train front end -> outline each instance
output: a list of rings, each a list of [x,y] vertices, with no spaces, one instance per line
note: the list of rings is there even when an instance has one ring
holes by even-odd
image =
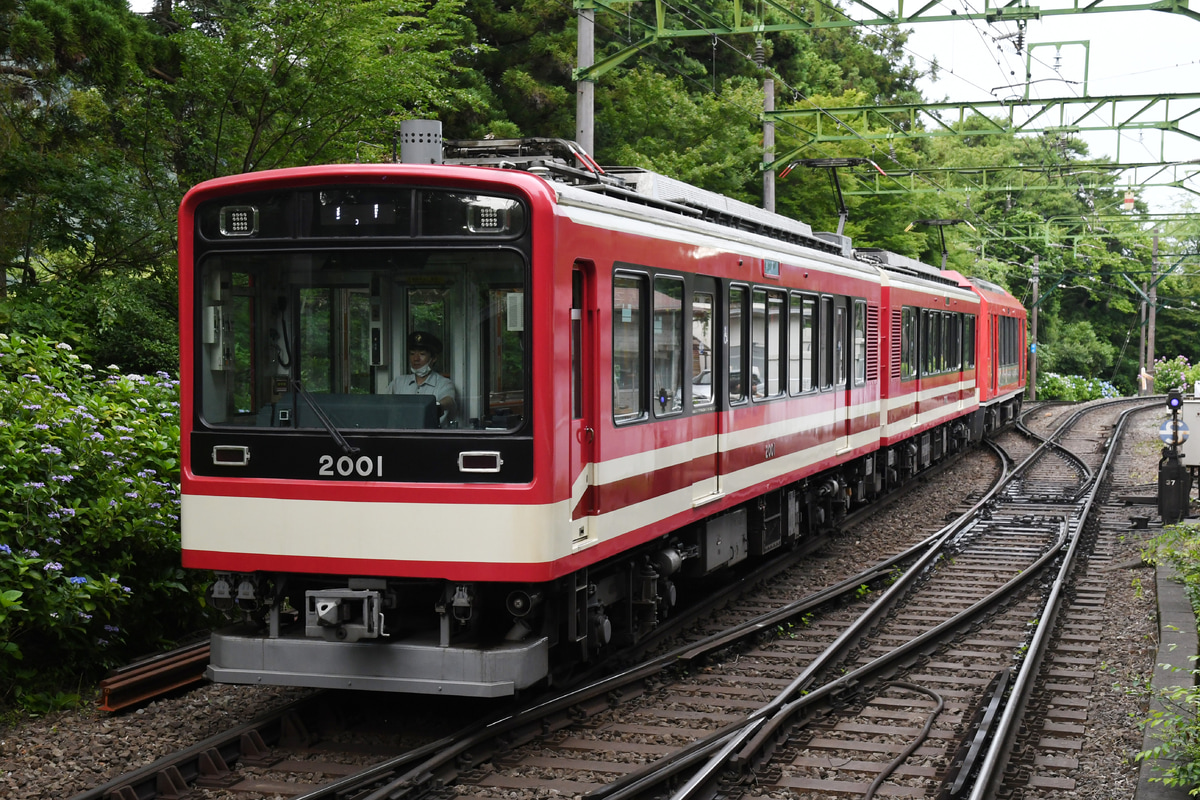
[[[534,620],[540,585],[556,576],[562,554],[570,554],[569,498],[556,498],[550,482],[536,480],[537,466],[551,459],[550,418],[560,386],[534,397],[534,368],[553,362],[553,340],[536,320],[549,318],[553,291],[535,289],[535,229],[553,201],[545,182],[526,174],[443,166],[359,165],[285,170],[210,181],[189,192],[180,212],[183,566],[214,572],[207,602],[229,612],[235,624],[214,634],[209,675],[215,681],[483,696],[509,695],[546,677],[550,642]]]

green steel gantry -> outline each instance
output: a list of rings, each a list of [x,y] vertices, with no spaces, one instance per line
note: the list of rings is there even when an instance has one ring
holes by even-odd
[[[984,0],[979,11],[945,10],[951,3],[932,0],[917,3],[906,11],[904,0],[897,0],[897,11],[889,14],[866,0],[843,0],[846,10],[816,2],[803,4],[778,0],[765,0],[747,5],[743,0],[733,0],[727,7],[721,3],[702,4],[693,0],[653,0],[653,22],[639,18],[628,11],[636,4],[630,0],[574,0],[575,10],[591,12],[603,10],[620,16],[632,30],[636,29],[642,37],[575,71],[574,80],[594,80],[657,42],[675,39],[746,34],[760,36],[768,33],[862,26],[910,25],[918,23],[956,21],[1012,22],[1021,23],[1053,16],[1153,10],[1181,15],[1200,20],[1200,14],[1189,9],[1187,0],[1158,0],[1154,2],[1131,2],[1127,0],[1069,0],[1055,4],[1033,5],[1027,2],[998,2]],[[780,20],[767,24],[754,12],[768,6]],[[864,16],[852,17],[849,12],[858,9]],[[804,16],[811,11],[813,19]]]
[[[842,174],[854,180],[859,189],[844,188],[843,193],[848,196],[933,193],[955,190],[967,193],[1043,191],[1062,188],[1064,181],[1070,181],[1072,186],[1083,189],[1114,189],[1111,176],[1116,173],[1135,173],[1121,185],[1144,187],[1169,187],[1200,194],[1200,181],[1197,188],[1187,185],[1187,181],[1200,178],[1200,161],[1174,162],[1076,162],[1057,164],[1023,164],[1004,166],[904,168],[889,165],[883,172],[872,169],[845,169]]]
[[[1017,99],[811,108],[775,110],[765,116],[793,121],[792,134],[803,142],[764,166],[769,169],[796,159],[801,152],[814,145],[837,142],[864,141],[893,142],[897,140],[949,136],[958,137],[1009,134],[1071,134],[1102,131],[1135,131],[1154,130],[1176,133],[1200,142],[1200,133],[1185,129],[1183,124],[1200,114],[1200,92],[1092,97],[1065,97],[1036,100]],[[1119,142],[1116,160],[1120,161]]]
[[[574,0],[574,7],[582,13],[580,27],[600,10],[619,16],[629,28],[633,42],[609,51],[604,57],[593,60],[590,40],[573,77],[590,92],[591,82],[657,42],[688,38],[745,35],[760,37],[771,33],[862,26],[866,27],[954,21],[1014,22],[1023,26],[1027,21],[1057,16],[1142,11],[1158,11],[1200,20],[1200,13],[1190,10],[1187,0],[1134,1],[1130,0],[1065,0],[1032,6],[1027,0],[985,1],[979,10],[945,9],[951,0],[921,0],[906,9],[902,0],[891,14],[864,0],[844,0],[842,9],[817,2],[800,5],[791,0],[764,0],[749,6],[743,1],[653,0],[651,15],[648,4],[631,0]],[[796,160],[804,151],[823,143],[1022,133],[1065,134],[1098,131],[1160,130],[1200,140],[1200,136],[1182,126],[1200,111],[1200,93],[1029,100],[1027,91],[1023,99],[956,103],[952,102],[875,106],[768,110],[762,116],[767,124],[787,119],[801,144],[785,153],[765,159],[761,167],[768,174]],[[888,176],[873,175],[862,185],[870,188],[845,192],[850,195],[941,190],[931,170],[895,170]],[[1035,171],[1037,166],[945,169],[964,177],[969,191],[1025,191],[1051,187],[1051,183],[998,183],[992,176]],[[1174,172],[1165,183],[1136,183],[1130,185],[1167,185],[1193,192],[1185,183],[1195,172],[1182,173],[1186,165],[1166,163],[1165,154],[1159,165]],[[1098,170],[1122,172],[1154,165],[1143,162],[1129,165],[1088,165]],[[1080,45],[1083,41],[1036,43],[1029,47]],[[1171,102],[1194,104],[1172,116]],[[764,7],[771,10],[772,22],[768,25],[762,17]],[[590,121],[581,135],[590,144]],[[1046,168],[1041,175],[1054,175],[1054,168]],[[1162,119],[1147,119],[1161,110]],[[636,5],[648,10],[633,14]],[[1118,139],[1117,163],[1121,161]]]

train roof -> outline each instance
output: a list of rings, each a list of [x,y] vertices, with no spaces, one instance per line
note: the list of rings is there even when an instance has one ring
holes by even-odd
[[[555,184],[575,187],[587,192],[670,211],[692,219],[697,219],[828,253],[850,256],[850,238],[831,233],[814,232],[810,225],[642,168],[632,167],[601,167],[574,143],[564,139],[535,138],[501,140],[445,140],[444,145],[444,163],[451,164],[519,169],[536,174]]]
[[[443,153],[444,163],[519,169],[536,174],[553,183],[652,207],[831,254],[837,254],[886,271],[947,286],[960,287],[958,282],[943,275],[937,268],[894,252],[873,248],[853,249],[850,237],[830,232],[814,232],[810,225],[642,168],[632,167],[601,167],[574,142],[548,138],[524,138],[500,140],[445,140]]]
[[[886,250],[873,248],[860,248],[855,251],[855,255],[859,260],[879,265],[889,272],[913,277],[948,286],[959,287],[959,282],[946,276],[937,268],[926,264],[910,257]]]

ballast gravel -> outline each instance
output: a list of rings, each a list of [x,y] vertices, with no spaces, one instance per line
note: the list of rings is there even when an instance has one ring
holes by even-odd
[[[6,723],[0,731],[0,797],[12,800],[67,798],[98,786],[126,772],[299,699],[309,690],[205,684],[181,695],[155,701],[139,709],[111,714],[98,710],[96,700],[74,710]],[[1157,632],[1153,571],[1135,566],[1143,543],[1155,530],[1133,531],[1114,561],[1129,561],[1134,566],[1109,572],[1105,617],[1103,665],[1098,672],[1088,714],[1088,734],[1073,792],[1048,792],[1040,797],[1098,800],[1133,796],[1137,772],[1131,756],[1142,744],[1137,721],[1145,711],[1145,698],[1137,691],[1154,667]],[[822,566],[852,574],[881,553],[895,550],[887,545],[891,532],[919,527],[939,527],[947,511],[958,506],[971,488],[989,480],[994,470],[990,456],[979,452],[921,488],[918,499],[890,507],[876,519],[842,535],[822,557]],[[1131,474],[1117,477],[1121,484],[1150,486],[1156,479],[1160,446],[1157,439],[1158,415],[1144,414],[1134,420],[1132,443],[1127,438],[1126,453],[1136,456]]]

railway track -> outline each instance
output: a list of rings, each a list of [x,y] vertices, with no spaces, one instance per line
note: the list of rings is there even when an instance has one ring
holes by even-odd
[[[938,535],[910,569],[871,603],[860,586],[842,594],[843,602],[824,613],[808,605],[782,625],[771,618],[772,635],[739,646],[622,686],[620,714],[612,712],[612,694],[582,723],[559,727],[522,720],[499,756],[473,743],[431,759],[358,796],[373,799],[425,796],[451,781],[473,785],[472,794],[496,796],[513,791],[584,794],[598,798],[768,795],[777,792],[799,797],[856,796],[995,797],[1027,773],[1008,774],[1005,767],[1047,648],[1066,582],[1084,537],[1083,528],[1108,451],[1094,443],[1110,440],[1116,413],[1106,408],[1092,432],[1066,439],[1066,426],[1053,437],[1066,443],[1044,442],[1017,467],[992,498]],[[1043,758],[1037,764],[1052,769],[1057,762]],[[1055,779],[1039,773],[1033,784]],[[794,636],[799,619],[805,634]]]
[[[960,511],[976,505],[975,514],[930,536],[908,530],[911,546],[822,592],[811,565],[777,573],[763,591],[725,600],[725,609],[669,632],[647,660],[600,681],[526,707],[490,707],[484,724],[407,736],[388,756],[338,751],[334,740],[313,751],[311,724],[282,723],[246,754],[228,743],[224,781],[228,796],[298,795],[302,797],[539,796],[548,792],[609,797],[752,795],[785,792],[794,797],[881,796],[920,797],[1006,796],[1012,786],[1066,788],[1072,738],[1087,713],[1086,700],[1068,688],[1070,679],[1088,680],[1089,575],[1104,568],[1104,525],[1116,534],[1128,505],[1085,535],[1083,520],[1118,412],[1109,410],[1091,433],[1057,429],[1068,410],[1038,408],[1026,434],[1008,433],[1000,443],[1014,465],[1038,455],[1007,475],[1006,487],[984,503],[965,496]],[[1036,570],[1040,561],[1061,572],[1071,551],[1084,551],[1088,570],[1079,578],[1053,580]],[[1074,627],[1070,634],[1050,636],[1046,603],[1061,606]],[[77,797],[153,797],[141,788],[122,795],[113,785]],[[1008,736],[1029,707],[1038,735]],[[179,768],[182,789],[202,768]],[[1047,674],[1025,674],[1041,662],[1051,665]],[[145,771],[161,786],[163,766]],[[1037,442],[1055,430],[1054,445]],[[255,749],[266,755],[255,767]]]
[[[209,659],[209,644],[207,640],[189,644],[156,656],[138,661],[113,671],[100,682],[101,701],[100,709],[109,712],[124,710],[169,693],[204,681],[204,671]]]

